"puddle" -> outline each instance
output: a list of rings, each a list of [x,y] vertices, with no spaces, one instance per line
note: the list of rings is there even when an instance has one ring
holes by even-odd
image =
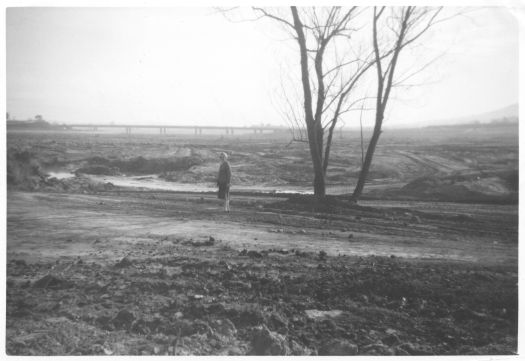
[[[183,192],[195,192],[199,193],[206,192],[215,192],[217,188],[215,184],[209,183],[182,183],[166,181],[156,175],[124,176],[89,175],[84,175],[93,181],[105,183],[109,182],[115,185],[115,186],[141,188],[153,190],[159,190]],[[260,185],[243,185],[237,186],[233,185],[231,189],[232,192],[252,192],[272,194],[312,194],[311,188],[303,188],[288,186],[280,186],[276,187]],[[49,176],[59,179],[66,179],[75,177],[75,174],[66,172],[49,172]]]
[[[74,173],[64,172],[48,172],[50,178],[65,179],[76,177]]]
[[[314,309],[308,309],[310,310],[305,310],[305,312],[308,318],[313,319],[315,319],[335,318],[341,315],[342,315],[343,311],[341,310],[331,310],[325,311]]]
[[[183,183],[169,182],[159,178],[155,175],[142,176],[110,176],[88,175],[89,178],[98,182],[110,182],[116,186],[125,187],[131,187],[144,188],[154,190],[167,190],[176,191],[199,192],[208,192],[216,190],[212,185],[193,183]]]

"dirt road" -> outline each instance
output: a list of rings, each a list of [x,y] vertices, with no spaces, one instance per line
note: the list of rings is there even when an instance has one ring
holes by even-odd
[[[278,199],[267,197],[239,197],[232,201],[234,209],[226,215],[212,195],[145,193],[126,193],[124,197],[114,194],[92,195],[14,192],[8,195],[8,254],[12,256],[37,257],[79,256],[93,258],[109,257],[113,260],[134,252],[132,245],[138,241],[149,242],[166,236],[199,239],[213,236],[235,249],[295,248],[312,252],[324,251],[333,256],[340,254],[361,256],[370,255],[441,259],[478,262],[485,264],[517,263],[517,230],[511,228],[517,215],[515,206],[468,206],[410,202],[398,204],[390,202],[379,208],[381,202],[369,202],[375,212],[353,210],[351,214],[321,215],[308,211],[292,213],[272,206]]]

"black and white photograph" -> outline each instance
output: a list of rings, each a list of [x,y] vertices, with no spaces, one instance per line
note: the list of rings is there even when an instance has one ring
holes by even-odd
[[[101,2],[9,2],[4,6],[5,80],[4,197],[5,239],[2,324],[4,356],[460,356],[519,358],[518,326],[519,236],[519,141],[520,33],[524,35],[525,9],[520,1],[445,4],[440,2],[312,4],[192,4]]]

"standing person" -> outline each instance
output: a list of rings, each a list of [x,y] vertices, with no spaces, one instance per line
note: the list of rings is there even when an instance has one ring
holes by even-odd
[[[217,184],[219,188],[218,193],[218,199],[224,199],[224,210],[229,213],[230,209],[229,203],[230,199],[229,193],[231,177],[231,171],[230,166],[227,160],[228,157],[226,153],[222,152],[219,157],[220,157],[221,162],[218,173]]]

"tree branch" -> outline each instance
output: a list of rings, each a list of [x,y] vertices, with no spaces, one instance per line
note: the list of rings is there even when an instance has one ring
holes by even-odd
[[[270,18],[278,21],[285,24],[293,29],[295,29],[294,25],[288,21],[284,19],[269,13],[264,9],[262,8],[257,7],[253,7],[253,9],[262,13],[263,14],[262,16],[268,17]]]

